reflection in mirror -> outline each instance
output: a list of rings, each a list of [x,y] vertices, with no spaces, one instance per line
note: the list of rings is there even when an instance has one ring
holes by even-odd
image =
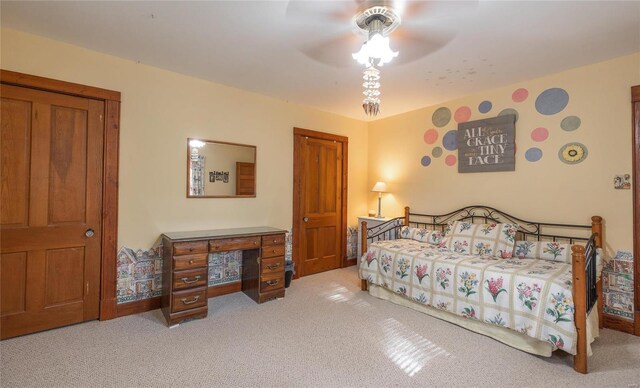
[[[256,197],[256,150],[255,146],[188,138],[188,160],[187,197]]]

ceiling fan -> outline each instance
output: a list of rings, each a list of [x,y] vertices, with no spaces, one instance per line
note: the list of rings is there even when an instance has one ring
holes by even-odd
[[[380,76],[379,67],[391,61],[400,64],[412,62],[433,53],[448,43],[455,35],[455,25],[444,29],[434,27],[429,21],[442,16],[449,16],[474,5],[477,1],[459,2],[431,1],[382,1],[368,0],[322,1],[291,0],[288,5],[286,16],[288,21],[309,21],[304,25],[314,29],[314,36],[321,36],[311,41],[306,41],[298,47],[301,52],[317,62],[336,67],[345,68],[358,63],[365,66],[363,77],[364,96],[363,107],[366,114],[373,116],[379,114]]]

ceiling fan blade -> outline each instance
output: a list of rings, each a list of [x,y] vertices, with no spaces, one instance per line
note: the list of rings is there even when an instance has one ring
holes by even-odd
[[[412,62],[429,55],[435,52],[444,46],[455,37],[456,34],[452,32],[434,32],[425,31],[419,34],[401,26],[391,34],[390,39],[391,43],[390,45],[393,50],[400,52],[395,61],[399,64],[406,64]]]
[[[356,64],[351,55],[359,50],[363,42],[361,38],[350,32],[333,38],[330,38],[320,42],[301,46],[299,50],[304,54],[310,58],[321,63],[335,67],[344,68]]]
[[[478,0],[450,1],[443,1],[439,0],[433,1],[412,1],[396,0],[396,5],[398,12],[402,19],[402,24],[408,23],[423,24],[427,24],[431,21],[438,19],[450,19],[459,17],[462,14],[475,10],[478,5]]]
[[[300,23],[313,24],[323,24],[333,22],[342,24],[350,21],[358,9],[358,0],[340,1],[320,1],[298,0],[290,0],[287,6],[285,17],[287,21]]]

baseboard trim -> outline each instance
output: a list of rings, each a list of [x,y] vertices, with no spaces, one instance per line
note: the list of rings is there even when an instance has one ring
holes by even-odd
[[[129,315],[141,313],[161,308],[161,296],[150,298],[116,305],[116,316],[121,317]],[[241,290],[241,282],[239,281],[229,283],[215,286],[209,286],[207,290],[207,297],[209,298],[242,291]]]
[[[615,316],[609,315],[605,313],[602,318],[603,320],[604,327],[610,329],[628,333],[633,335],[637,335],[634,331],[634,322],[620,318]]]
[[[117,306],[117,316],[121,317],[153,310],[161,308],[161,296],[151,297],[153,298],[144,299],[132,302],[119,304]]]
[[[357,258],[352,258],[354,259],[348,259],[347,258],[345,267],[347,267],[357,265]]]
[[[238,282],[233,282],[225,284],[214,286],[209,286],[207,290],[207,294],[208,298],[237,292],[241,291],[241,281],[236,281]]]

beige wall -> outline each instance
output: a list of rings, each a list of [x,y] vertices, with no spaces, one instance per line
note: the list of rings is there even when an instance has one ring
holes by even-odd
[[[2,29],[0,66],[5,69],[120,91],[122,95],[120,156],[119,222],[118,245],[144,249],[150,247],[162,232],[213,228],[267,225],[289,229],[292,222],[293,151],[293,126],[349,136],[348,224],[356,224],[356,216],[366,212],[367,192],[367,123],[167,71],[40,37],[8,29]],[[186,199],[186,141],[188,137],[257,145],[257,199]]]
[[[387,216],[400,215],[404,206],[409,205],[414,211],[434,213],[446,212],[466,205],[479,204],[489,205],[525,219],[551,222],[588,224],[592,215],[602,215],[606,222],[606,239],[609,250],[632,250],[632,190],[614,190],[613,175],[631,173],[632,165],[630,87],[640,83],[640,53],[604,62],[489,91],[369,123],[369,156],[369,177],[367,189],[379,180],[387,181],[391,194],[384,195],[383,208]],[[457,174],[457,166],[446,166],[443,159],[448,155],[457,155],[457,151],[446,151],[428,167],[421,166],[421,157],[431,154],[433,146],[425,143],[423,136],[426,129],[435,128],[432,122],[432,113],[442,105],[454,112],[461,106],[469,106],[472,112],[471,120],[496,116],[503,108],[515,108],[519,113],[519,120],[516,124],[516,172]],[[570,97],[568,106],[558,114],[545,117],[535,110],[535,99],[543,91],[555,87],[565,88]],[[588,147],[589,155],[582,163],[574,165],[563,164],[558,157],[560,147],[574,140]],[[568,115],[580,116],[582,125],[572,133],[561,130],[559,122]],[[543,158],[535,164],[524,159],[525,151],[532,146],[543,150]],[[531,131],[539,126],[548,128],[550,135],[546,141],[538,143],[531,139]],[[524,102],[517,103],[512,100],[512,93],[519,88],[527,88],[530,94]],[[479,113],[478,104],[484,100],[491,100],[494,108],[486,114]],[[454,119],[438,131],[440,138],[449,130],[457,128]],[[368,208],[375,208],[376,196],[369,194]]]
[[[403,206],[410,205],[417,211],[442,212],[470,204],[492,205],[520,217],[549,222],[586,223],[591,215],[598,214],[605,218],[609,249],[632,249],[632,225],[631,190],[613,190],[613,175],[631,172],[630,86],[640,84],[640,53],[493,90],[374,122],[366,123],[167,71],[40,37],[2,28],[0,66],[5,69],[122,91],[120,178],[119,244],[144,249],[150,247],[162,232],[209,228],[260,225],[290,228],[292,215],[292,126],[349,136],[349,225],[355,224],[357,216],[376,208],[376,196],[368,191],[378,179],[386,181],[391,192],[383,197],[383,211],[386,216],[399,215]],[[453,112],[463,104],[472,108],[471,120],[494,116],[503,108],[516,108],[521,115],[516,127],[516,172],[457,174],[457,167],[444,166],[445,155],[457,153],[447,151],[425,168],[419,163],[422,156],[429,155],[433,147],[423,141],[423,133],[434,126],[431,121],[432,114],[439,106],[448,106]],[[256,199],[187,199],[185,195],[186,137],[202,138],[257,145],[258,195]],[[533,108],[536,96],[550,87],[561,87],[570,94],[569,106],[558,115],[542,116]],[[583,163],[571,166],[560,162],[557,156],[558,149],[569,141],[579,141],[589,148],[589,156]],[[581,127],[572,133],[560,130],[559,121],[567,115],[578,115],[582,121]],[[540,126],[549,128],[550,138],[541,144],[530,139],[531,130]],[[524,160],[524,151],[536,145],[545,153],[540,161],[533,163]],[[521,87],[528,88],[529,96],[523,103],[513,103],[511,93]],[[493,101],[493,110],[481,115],[476,107],[485,99]],[[456,125],[453,121],[437,131],[442,135]]]

